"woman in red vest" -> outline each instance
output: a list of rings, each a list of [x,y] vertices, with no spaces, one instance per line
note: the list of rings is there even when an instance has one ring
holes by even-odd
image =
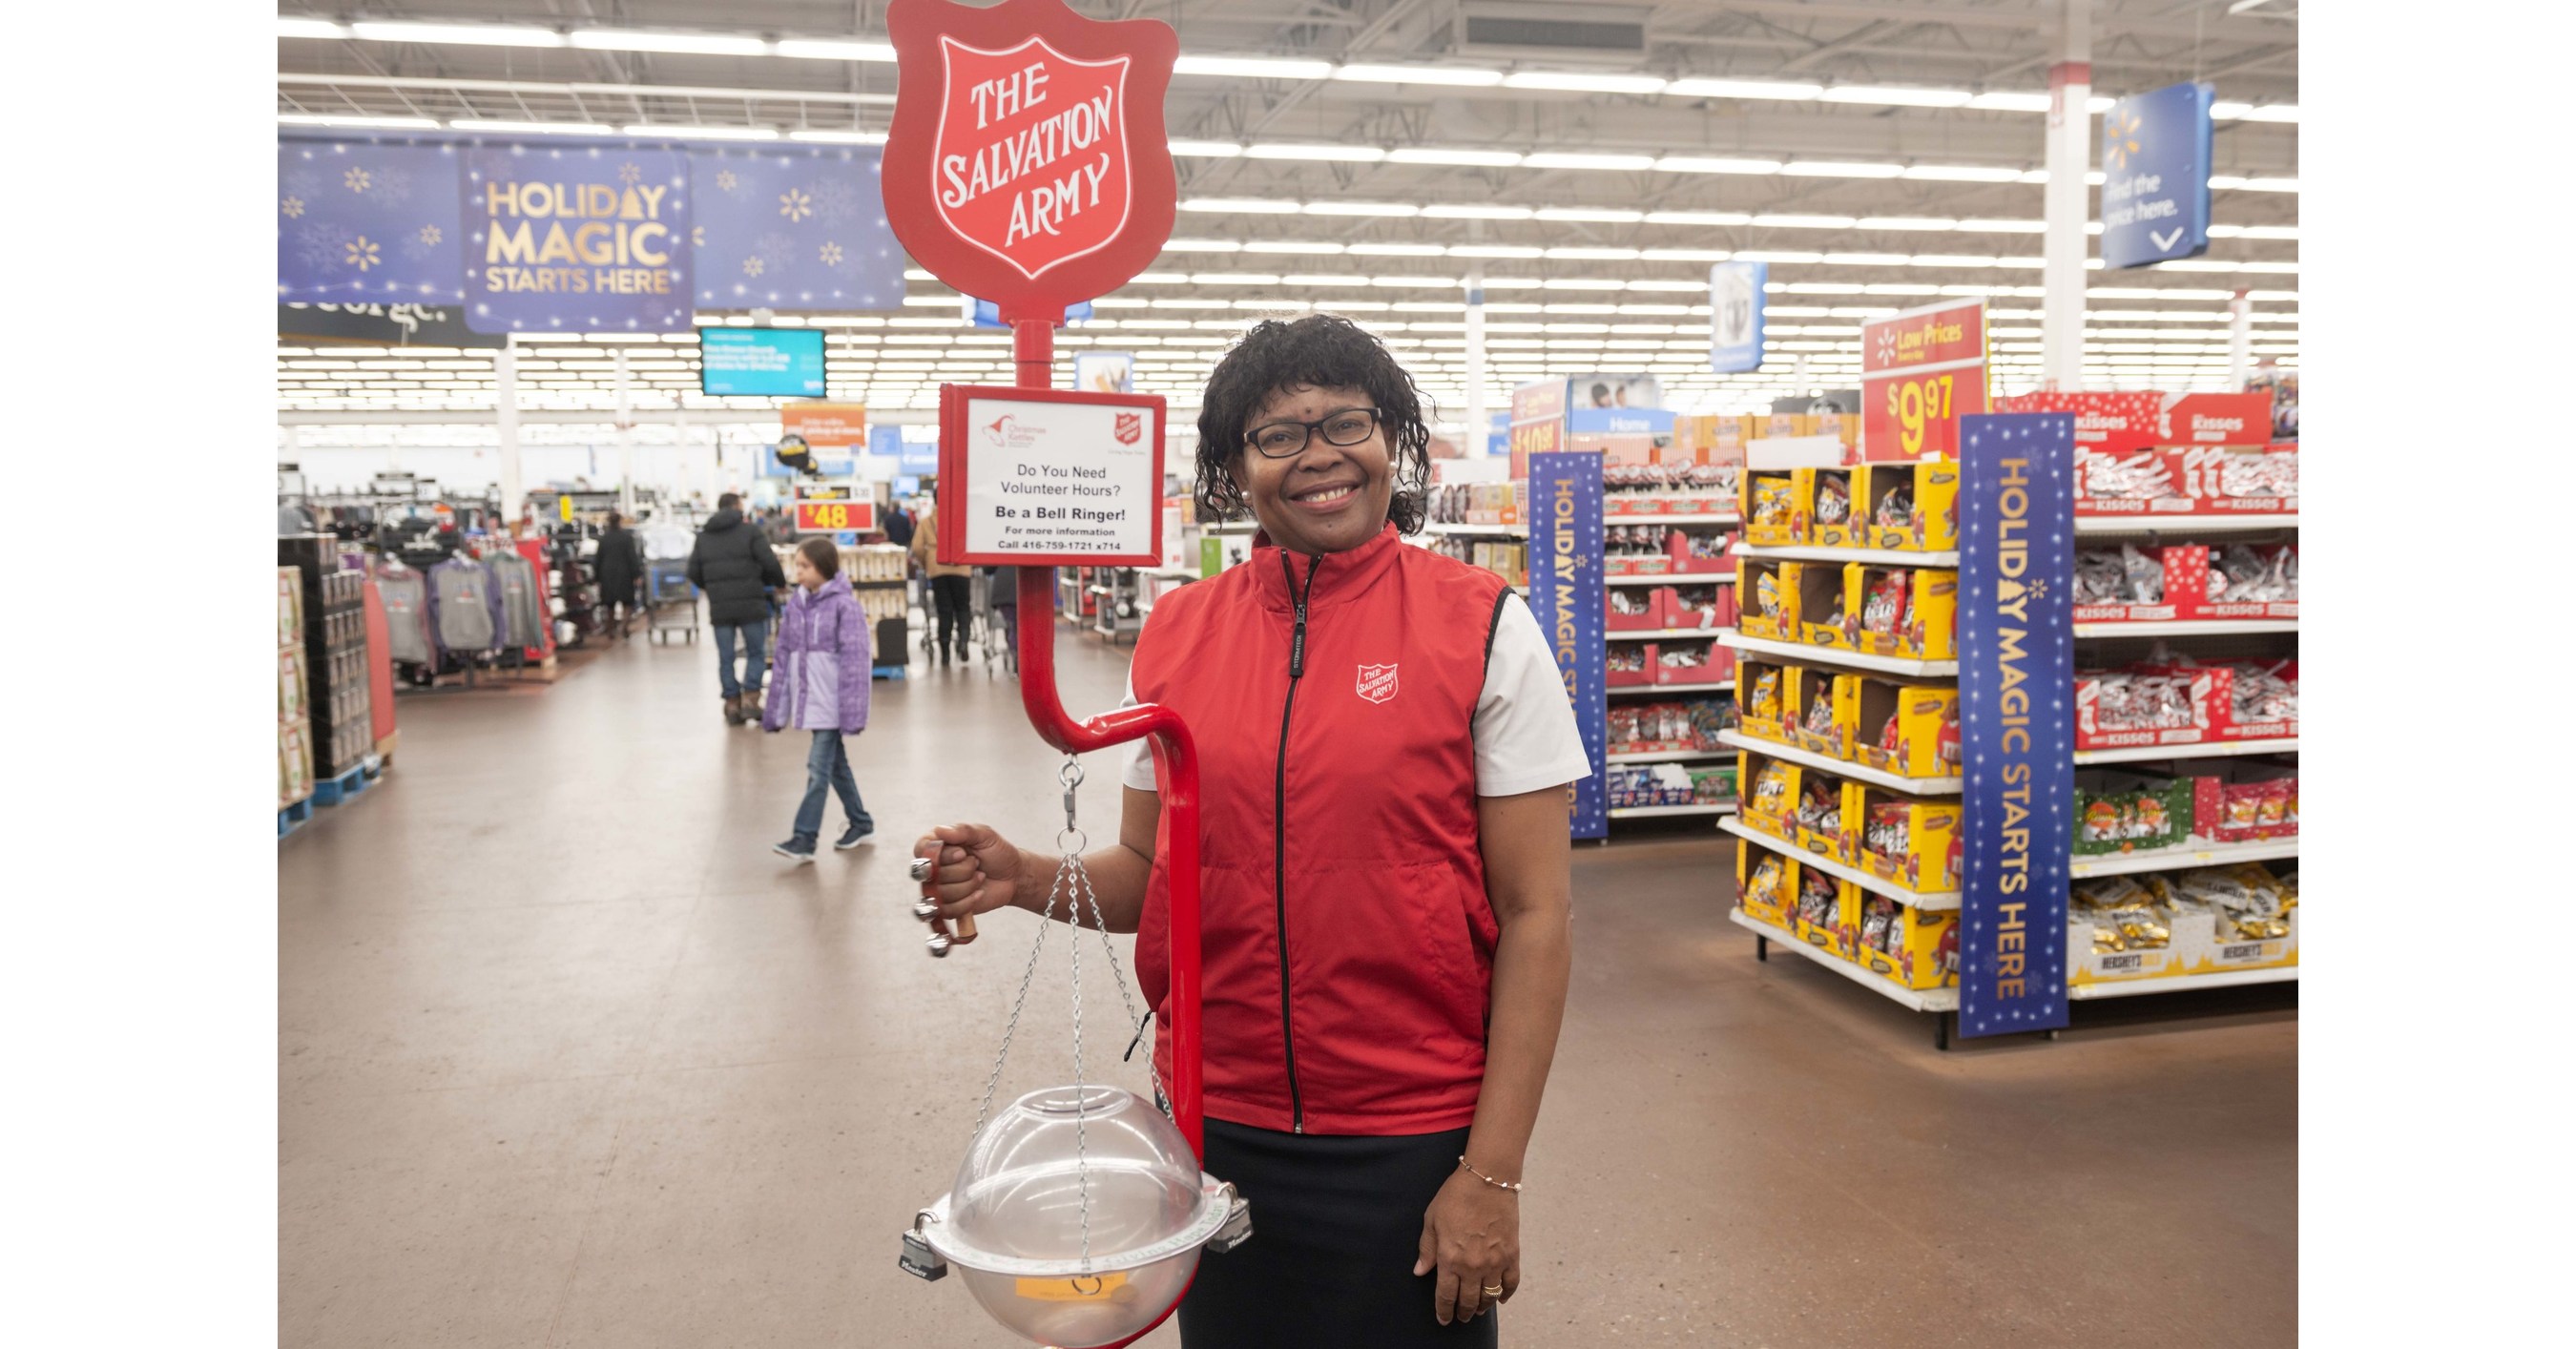
[[[1199,419],[1197,497],[1222,514],[1252,513],[1263,530],[1247,563],[1162,597],[1133,657],[1130,699],[1174,707],[1194,730],[1202,770],[1206,1167],[1250,1199],[1257,1236],[1230,1254],[1205,1256],[1179,1319],[1191,1349],[1301,1349],[1498,1343],[1492,1308],[1514,1296],[1523,1274],[1517,1192],[1561,1020],[1570,964],[1567,788],[1589,765],[1550,649],[1531,611],[1497,575],[1399,541],[1422,523],[1429,433],[1412,380],[1374,338],[1343,318],[1320,315],[1256,325],[1213,372]],[[1140,741],[1127,764],[1120,843],[1085,857],[1109,927],[1136,933],[1140,982],[1166,1025],[1164,825],[1151,758]],[[934,858],[943,917],[1042,906],[1057,859],[1016,847],[983,825],[954,825],[919,841],[916,855]]]

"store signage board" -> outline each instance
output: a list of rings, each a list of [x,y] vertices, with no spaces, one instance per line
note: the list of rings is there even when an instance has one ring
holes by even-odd
[[[1904,461],[1957,457],[1960,418],[1988,412],[1986,306],[1982,299],[1924,307],[1864,322],[1862,329],[1861,427],[1860,458],[1870,461]]]
[[[828,389],[825,333],[813,328],[704,327],[699,329],[701,392],[708,396],[817,398]]]
[[[2206,251],[2210,210],[2209,174],[2213,151],[2213,85],[2188,82],[2117,101],[2103,116],[2100,253],[2107,268],[2134,268],[2197,256]]]
[[[1572,838],[1602,838],[1607,834],[1605,589],[1600,567],[1604,549],[1603,458],[1597,453],[1545,452],[1530,456],[1528,470],[1532,547],[1529,560],[1530,599],[1557,662],[1589,761],[1590,773],[1569,788]]]
[[[939,495],[941,560],[953,564],[1159,566],[1165,406],[1160,396],[950,385],[941,389],[940,480],[964,486]]]
[[[1177,195],[1162,109],[1179,41],[1170,26],[1151,20],[1100,22],[1080,17],[1059,0],[1006,0],[987,9],[935,0],[892,0],[885,19],[898,64],[897,102],[884,155],[884,197],[890,226],[916,262],[961,293],[994,300],[1001,320],[1061,322],[1066,307],[1109,292],[1150,266],[1170,234]]]
[[[1731,261],[1713,264],[1710,276],[1711,334],[1711,370],[1717,373],[1740,373],[1760,370],[1764,355],[1767,263]]]
[[[476,332],[465,325],[460,306],[363,302],[293,302],[278,305],[278,333],[281,338],[360,345],[448,347],[498,349],[506,345],[506,336]]]
[[[1961,922],[1957,946],[1961,1035],[1977,1036],[2053,1029],[2067,1024],[2067,913],[2073,784],[2073,564],[2074,416],[2065,412],[1968,416],[1961,431],[1959,650],[1961,771],[1965,777]]]
[[[1074,354],[1074,387],[1093,392],[1116,393],[1134,393],[1134,352],[1088,351]]]
[[[879,152],[875,147],[826,145],[728,145],[695,149],[689,155],[696,245],[692,253],[697,300],[702,309],[764,305],[781,309],[858,310],[901,308],[905,295],[904,256],[888,225],[879,184]]]
[[[467,298],[460,271],[460,200],[457,189],[460,146],[359,138],[280,141],[278,148],[278,300],[282,302],[397,302],[456,305]]]
[[[2150,448],[2195,446],[2258,450],[2271,443],[2272,405],[2268,393],[2168,393],[2152,391],[2036,391],[1997,400],[1996,409],[2005,412],[2069,412],[2076,418],[2074,435],[2080,449],[2123,455]]]
[[[637,147],[474,145],[461,152],[467,323],[486,333],[574,331],[694,332],[690,266],[692,242],[688,155],[676,149]]]
[[[800,534],[833,534],[871,531],[877,528],[875,516],[876,503],[854,486],[846,484],[801,484],[793,490],[792,509],[794,530]]]
[[[783,432],[801,436],[810,447],[851,447],[869,443],[871,432],[866,422],[866,406],[859,403],[793,402],[782,405],[780,415]],[[881,429],[899,432],[899,428],[886,427]]]

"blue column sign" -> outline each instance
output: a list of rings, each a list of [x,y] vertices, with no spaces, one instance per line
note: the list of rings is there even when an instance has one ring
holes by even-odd
[[[2107,268],[2131,268],[2197,256],[2207,249],[2210,206],[2208,180],[2212,155],[2212,85],[2185,83],[2118,101],[2104,116],[2101,255]]]
[[[1606,837],[1606,602],[1601,568],[1605,550],[1602,457],[1597,453],[1537,453],[1529,456],[1530,570],[1531,604],[1550,645],[1572,704],[1591,771],[1572,788],[1571,835],[1576,838]]]
[[[1961,433],[1961,587],[1958,614],[1965,801],[1959,1027],[1964,1037],[2059,1028],[2067,1023],[2067,916],[2071,838],[2073,649],[2072,608],[2074,417],[2064,413],[1965,415]]]
[[[1736,373],[1760,370],[1764,354],[1767,263],[1731,261],[1714,264],[1711,270],[1711,370],[1717,373]]]

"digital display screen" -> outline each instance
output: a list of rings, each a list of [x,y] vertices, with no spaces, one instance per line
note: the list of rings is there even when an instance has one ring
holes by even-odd
[[[825,333],[818,329],[744,328],[700,328],[702,393],[711,396],[818,398],[826,393]]]

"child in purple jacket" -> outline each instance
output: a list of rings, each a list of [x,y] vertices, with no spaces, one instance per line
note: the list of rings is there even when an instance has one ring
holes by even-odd
[[[772,850],[801,864],[814,860],[827,791],[837,793],[850,821],[834,846],[845,851],[871,840],[874,824],[861,799],[842,737],[865,730],[869,708],[872,653],[868,622],[839,566],[839,551],[829,539],[812,538],[800,545],[793,563],[793,588],[780,623],[770,695],[763,714],[763,729],[773,733],[792,726],[813,734],[807,765],[808,784],[789,839]]]

